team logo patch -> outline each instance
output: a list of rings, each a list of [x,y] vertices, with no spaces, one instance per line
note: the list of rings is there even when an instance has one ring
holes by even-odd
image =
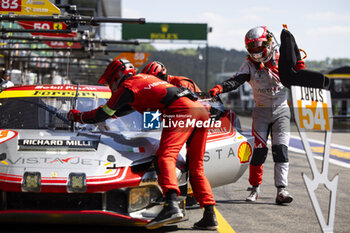
[[[143,114],[143,129],[147,130],[156,129],[160,129],[161,127],[161,114],[158,109],[157,111],[145,111]]]

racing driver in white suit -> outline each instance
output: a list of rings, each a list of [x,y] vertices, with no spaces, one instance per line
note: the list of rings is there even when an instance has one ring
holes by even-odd
[[[271,133],[272,151],[274,166],[274,179],[277,190],[276,204],[291,203],[293,199],[286,189],[288,182],[288,172],[289,168],[288,155],[288,147],[290,136],[290,110],[287,101],[286,88],[281,83],[278,72],[278,64],[279,56],[276,48],[274,48],[273,35],[265,26],[260,26],[252,28],[248,31],[245,37],[245,45],[248,52],[247,60],[242,65],[239,70],[233,77],[214,87],[208,92],[213,96],[225,92],[234,90],[245,82],[249,83],[253,90],[255,105],[252,115],[252,133],[255,138],[254,151],[251,159],[249,171],[249,182],[252,186],[252,190],[246,201],[256,201],[260,191],[259,186],[262,182],[263,172],[263,164],[265,161],[268,153],[267,142],[269,134]]]

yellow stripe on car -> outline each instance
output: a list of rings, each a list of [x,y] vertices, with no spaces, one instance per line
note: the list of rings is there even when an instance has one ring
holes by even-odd
[[[76,95],[76,91],[66,91],[38,90],[17,90],[13,91],[7,90],[9,91],[4,91],[0,93],[0,98],[8,98],[29,97],[75,97]],[[95,98],[93,97],[108,99],[112,95],[108,92],[99,92],[83,91],[79,91],[78,96],[79,98],[83,97],[88,98]]]

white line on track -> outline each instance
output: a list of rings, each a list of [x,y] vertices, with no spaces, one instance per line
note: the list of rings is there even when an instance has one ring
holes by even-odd
[[[345,162],[340,161],[332,158],[329,158],[329,162],[332,164],[344,167],[350,169],[350,164]],[[293,152],[304,155],[306,154],[304,150],[294,147],[290,146],[289,145],[288,149]],[[350,150],[350,147],[333,143],[331,143],[331,147],[336,147],[340,149],[346,150]],[[309,143],[310,142],[321,144],[325,144],[323,143],[325,142],[317,140],[313,139],[309,139]],[[314,158],[319,160],[323,160],[323,156],[314,155]],[[246,131],[250,132],[251,130],[249,127],[245,126],[242,125],[242,130],[244,127],[245,131]],[[296,139],[301,141],[301,139],[299,136],[295,136],[291,135],[291,138]],[[269,140],[268,139],[268,144],[271,145],[271,141]]]

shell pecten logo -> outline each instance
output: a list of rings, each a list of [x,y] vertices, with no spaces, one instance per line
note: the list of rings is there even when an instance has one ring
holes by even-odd
[[[249,162],[250,158],[252,154],[252,149],[251,145],[247,142],[242,142],[239,147],[238,150],[238,158],[240,159],[240,163],[245,163]]]
[[[0,130],[0,144],[12,139],[14,138],[19,134],[16,131],[8,130]]]

